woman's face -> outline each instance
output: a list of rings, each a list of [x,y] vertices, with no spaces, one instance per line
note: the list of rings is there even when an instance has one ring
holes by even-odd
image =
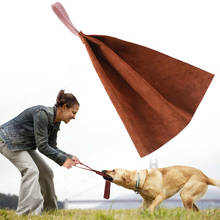
[[[77,113],[79,109],[79,105],[76,104],[71,107],[69,108],[65,106],[67,105],[63,105],[61,108],[61,120],[65,122],[67,124],[70,120],[75,119],[76,113]]]

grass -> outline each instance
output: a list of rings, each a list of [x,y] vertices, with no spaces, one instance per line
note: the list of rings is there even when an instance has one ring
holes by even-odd
[[[207,220],[205,219],[212,220],[220,220],[220,209],[212,209],[202,210],[198,212],[189,211],[182,208],[168,209],[164,208],[160,208],[151,213],[147,211],[141,212],[137,209],[119,210],[82,210],[78,209],[68,210],[61,210],[45,212],[40,216],[17,216],[15,211],[9,210],[0,210],[0,220],[140,220],[144,219],[155,220]]]

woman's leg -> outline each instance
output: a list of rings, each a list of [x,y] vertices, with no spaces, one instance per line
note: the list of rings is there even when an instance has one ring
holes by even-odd
[[[54,175],[52,170],[43,159],[39,154],[37,151],[33,150],[32,151],[28,151],[38,168],[39,172],[39,180],[41,188],[41,192],[43,196],[44,200],[44,209],[49,210],[57,209],[58,208],[57,203],[57,198],[55,193],[55,189],[53,179]]]
[[[35,215],[41,214],[41,213],[43,209],[43,198],[40,190],[39,177],[39,172],[37,167],[35,163],[29,153],[26,151],[13,152],[8,149],[7,145],[0,141],[0,152],[17,167],[20,172],[22,177],[21,182],[19,194],[19,198],[17,210],[16,211],[18,215],[26,214],[31,213]]]

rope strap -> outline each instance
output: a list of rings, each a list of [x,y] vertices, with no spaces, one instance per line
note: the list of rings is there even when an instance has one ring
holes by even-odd
[[[74,34],[79,37],[79,31],[75,28],[70,19],[66,11],[62,5],[61,3],[57,2],[53,4],[51,5],[53,6],[51,6],[54,12],[57,16],[70,31]]]
[[[108,177],[108,175],[102,172],[95,170],[84,164],[80,162],[80,163],[78,164],[83,165],[81,166],[75,166],[78,168],[94,172],[99,175],[104,177]],[[110,195],[110,190],[111,182],[107,180],[106,179],[104,193],[104,197],[105,199],[109,199]],[[82,166],[83,166],[85,166],[83,167]]]

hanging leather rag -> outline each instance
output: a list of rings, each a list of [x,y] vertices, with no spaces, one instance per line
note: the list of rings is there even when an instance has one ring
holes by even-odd
[[[142,157],[154,151],[169,141],[185,128],[192,118],[195,112],[211,82],[214,75],[191,65],[154,50],[140,45],[118,39],[113,37],[102,35],[87,35],[79,31],[74,27],[62,5],[58,2],[52,5],[53,10],[60,19],[72,33],[79,37],[85,45],[97,73],[103,85],[131,138],[140,156]]]

